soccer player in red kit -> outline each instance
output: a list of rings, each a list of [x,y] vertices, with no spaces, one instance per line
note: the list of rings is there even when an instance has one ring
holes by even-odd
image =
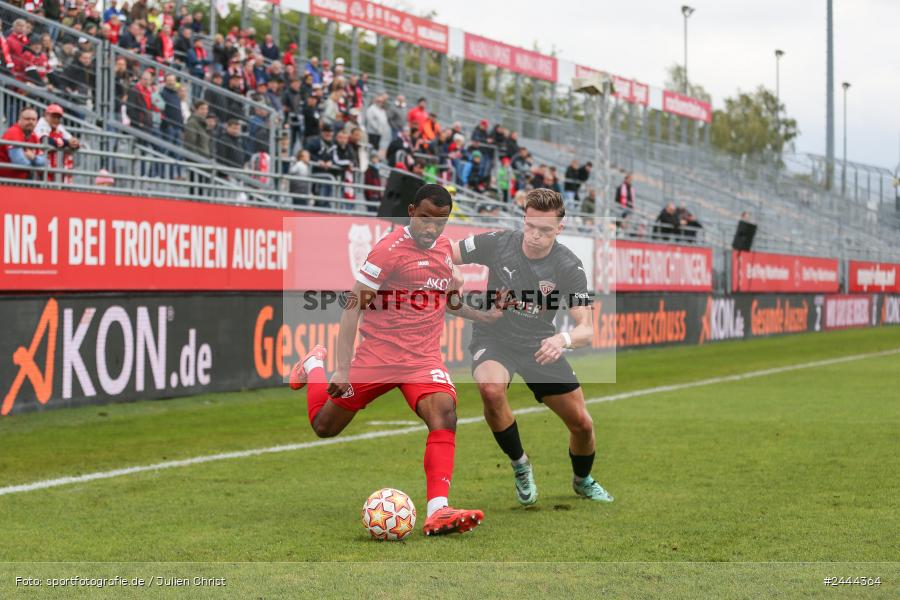
[[[326,349],[318,345],[291,370],[290,385],[294,390],[307,386],[308,417],[318,437],[331,437],[340,433],[360,409],[397,386],[412,409],[428,427],[424,461],[428,504],[424,532],[428,535],[470,531],[485,517],[481,510],[462,510],[450,508],[447,498],[454,465],[456,417],[456,392],[440,354],[440,337],[443,330],[448,291],[454,288],[455,278],[451,245],[442,233],[452,207],[452,198],[441,185],[428,184],[421,187],[409,207],[410,225],[396,229],[379,241],[358,273],[342,315],[336,351],[336,367],[329,384],[324,368]],[[464,308],[466,318],[491,319],[490,313]],[[363,339],[353,354],[357,328]]]

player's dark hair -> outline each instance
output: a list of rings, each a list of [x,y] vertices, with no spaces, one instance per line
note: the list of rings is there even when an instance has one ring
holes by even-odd
[[[555,191],[545,188],[538,188],[528,192],[526,198],[525,209],[532,208],[538,211],[543,212],[555,211],[558,217],[561,218],[565,216],[565,205],[561,194]]]
[[[426,184],[419,188],[414,197],[413,205],[417,207],[425,200],[430,200],[436,207],[452,206],[452,198],[450,194],[442,185],[434,184]]]

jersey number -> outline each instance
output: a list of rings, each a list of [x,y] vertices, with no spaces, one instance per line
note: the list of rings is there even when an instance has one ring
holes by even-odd
[[[448,372],[438,369],[434,369],[429,372],[433,376],[433,381],[437,383],[447,384],[453,386],[452,381]]]

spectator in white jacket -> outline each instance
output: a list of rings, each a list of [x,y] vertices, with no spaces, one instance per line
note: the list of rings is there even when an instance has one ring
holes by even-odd
[[[388,116],[385,108],[385,104],[388,98],[387,94],[382,93],[377,95],[373,101],[366,110],[365,116],[366,130],[367,131],[370,145],[383,157],[386,149],[391,140],[391,128],[388,121]]]
[[[289,183],[289,190],[292,195],[292,203],[295,205],[307,205],[310,203],[309,194],[310,196],[311,185],[309,181],[299,181],[295,179],[291,179]],[[289,169],[289,174],[296,177],[308,178],[310,175],[310,154],[308,150],[302,149],[297,154]]]

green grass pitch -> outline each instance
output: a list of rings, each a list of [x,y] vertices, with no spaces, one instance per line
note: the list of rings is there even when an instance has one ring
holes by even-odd
[[[219,461],[0,496],[0,597],[199,598],[362,597],[408,598],[643,597],[899,597],[900,581],[900,353],[592,404],[599,446],[594,475],[617,499],[612,505],[595,505],[573,496],[565,427],[547,410],[518,418],[524,445],[535,466],[541,500],[527,511],[515,503],[510,469],[483,421],[459,426],[451,504],[485,510],[485,523],[471,534],[431,539],[420,534],[424,515],[423,432]],[[305,395],[284,388],[28,414],[0,420],[0,487],[170,460],[315,440],[306,418]],[[620,352],[616,385],[585,385],[588,398],[845,356],[900,349],[900,328],[884,328],[679,348]],[[420,510],[416,534],[404,543],[370,541],[358,518],[363,501],[374,490],[387,485],[408,492]],[[399,395],[392,393],[360,413],[343,436],[404,427],[371,422],[416,420]],[[66,587],[49,592],[47,577],[182,577],[192,583],[176,587],[153,583],[143,588]],[[459,417],[474,417],[482,411],[477,393],[467,384],[459,386]],[[824,577],[881,577],[881,586],[824,586]],[[514,409],[535,406],[523,384],[510,388]],[[194,585],[197,576],[226,578],[226,587]],[[43,587],[16,586],[16,577],[40,577]]]

